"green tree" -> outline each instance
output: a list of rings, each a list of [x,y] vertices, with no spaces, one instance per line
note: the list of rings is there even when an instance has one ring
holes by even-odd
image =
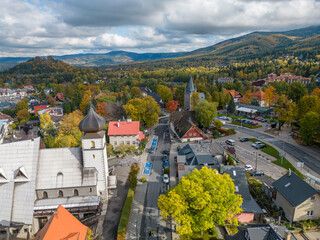
[[[193,92],[191,96],[191,109],[195,109],[195,108],[200,100],[199,93],[200,92]]]
[[[185,86],[177,86],[177,87],[174,93],[175,99],[178,101],[180,106],[184,106],[184,96]]]
[[[131,99],[124,107],[126,114],[130,116],[132,120],[136,121],[140,121],[144,126],[151,126],[156,123],[157,123],[160,111],[160,107],[159,106],[154,99],[150,96],[147,96],[143,98],[139,98]]]
[[[216,128],[217,129],[221,129],[223,127],[223,123],[219,120],[215,119],[217,120],[214,120],[214,125]]]
[[[318,96],[312,95],[308,96],[306,95],[301,98],[298,104],[298,118],[300,119],[304,117],[306,113],[311,112],[320,112],[320,100]]]
[[[30,113],[28,112],[29,111],[24,109],[17,112],[17,117],[19,120],[21,125],[25,124],[30,118]]]
[[[161,210],[161,214],[165,220],[171,217],[177,224],[177,231],[182,238],[190,238],[195,234],[203,233],[209,230],[215,230],[215,224],[224,225],[227,223],[239,224],[235,215],[241,213],[242,209],[240,207],[242,203],[242,199],[240,195],[235,193],[235,186],[231,177],[227,174],[216,174],[216,170],[209,169],[204,167],[199,170],[195,169],[192,173],[187,174],[174,188],[170,190],[164,195],[160,195],[158,202],[158,206]]]
[[[280,96],[275,106],[275,112],[277,115],[279,127],[279,130],[281,130],[281,127],[286,123],[288,124],[292,123],[295,116],[296,110],[296,104],[287,99],[286,96]]]
[[[161,98],[164,103],[166,103],[173,99],[173,94],[170,88],[167,87],[162,85],[158,85],[157,88],[157,92],[160,98]]]
[[[142,97],[142,94],[139,88],[137,87],[132,87],[131,90],[131,97],[134,98],[138,98]]]
[[[236,108],[233,96],[232,95],[228,104],[227,111],[228,114],[233,114],[235,112]]]
[[[211,103],[205,100],[200,102],[199,102],[194,110],[195,110],[195,116],[199,125],[202,127],[206,127],[205,128],[210,126],[213,120],[217,115],[217,104],[215,103]]]
[[[300,122],[300,126],[301,126],[300,130],[300,134],[303,141],[308,145],[310,145],[313,141],[314,139],[319,137],[320,125],[320,116],[318,113],[314,112],[311,111],[311,112],[306,113],[302,118]]]
[[[299,82],[293,82],[293,83],[289,85],[288,91],[288,95],[289,99],[290,99],[295,102],[298,103],[298,102],[303,96],[307,94],[307,90],[304,85],[303,83]]]
[[[20,100],[17,104],[15,108],[17,113],[21,110],[27,110],[29,109],[28,102],[26,98],[25,98],[21,100]]]

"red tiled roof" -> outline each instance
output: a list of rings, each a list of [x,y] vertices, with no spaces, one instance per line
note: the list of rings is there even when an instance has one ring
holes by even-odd
[[[56,100],[64,101],[64,97],[63,93],[57,93],[55,97],[55,101]]]
[[[138,121],[110,121],[109,123],[108,132],[108,136],[117,135],[139,135],[140,122]]]
[[[45,225],[37,234],[35,240],[50,240],[57,239],[72,240],[85,240],[87,235],[88,227],[84,225],[69,212],[63,207],[59,205],[57,212],[52,215],[50,219]]]
[[[12,117],[8,115],[1,112],[0,113],[0,120],[3,120],[8,119],[9,123],[10,122],[14,119]]]
[[[262,100],[264,100],[265,93],[261,90],[258,91],[251,94],[253,98],[254,98],[261,101]]]
[[[39,106],[34,106],[34,112],[36,115],[38,111],[41,110],[45,109],[49,107],[49,105],[37,105]]]
[[[235,97],[240,94],[242,98],[242,94],[241,93],[234,90],[226,90],[225,92],[230,94],[230,96],[231,94],[233,98],[237,98]]]

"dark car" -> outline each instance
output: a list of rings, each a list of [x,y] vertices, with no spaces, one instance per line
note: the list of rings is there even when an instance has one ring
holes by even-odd
[[[164,168],[169,167],[169,162],[167,161],[166,160],[163,164],[163,166]]]
[[[261,170],[254,170],[250,172],[250,175],[253,176],[264,176],[264,172]]]
[[[263,119],[262,122],[268,122],[268,120],[267,119]]]
[[[248,138],[244,137],[246,138],[242,138],[241,137],[240,142],[244,142],[249,141],[249,138]]]
[[[149,154],[154,154],[155,152],[155,150],[153,146],[149,149]]]
[[[249,116],[248,115],[247,119],[253,120],[254,118],[255,117]]]
[[[169,155],[170,151],[171,150],[164,150],[163,149],[162,154]]]
[[[168,161],[168,156],[166,155],[165,154],[162,158],[163,161]]]

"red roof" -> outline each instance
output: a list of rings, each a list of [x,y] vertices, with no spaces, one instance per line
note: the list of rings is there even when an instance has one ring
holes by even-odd
[[[242,96],[242,94],[241,93],[234,90],[226,90],[225,92],[230,94],[233,98],[235,98],[239,95],[241,98]]]
[[[261,90],[258,91],[251,94],[253,98],[262,101],[260,100],[264,100],[265,93]]]
[[[121,135],[139,135],[140,122],[138,121],[110,121],[109,123],[108,132],[108,136],[112,136],[112,135],[116,136]]]
[[[58,240],[62,239],[67,240],[85,240],[87,235],[88,227],[84,225],[69,212],[63,207],[60,204],[57,210],[58,212],[53,214],[49,220],[41,230],[37,234],[35,240],[51,240],[55,239]]]
[[[34,112],[36,115],[38,111],[41,110],[45,109],[49,107],[49,105],[37,105],[39,106],[34,106]]]
[[[58,101],[59,100],[60,101],[64,101],[64,97],[63,93],[57,93],[55,97],[55,100]]]

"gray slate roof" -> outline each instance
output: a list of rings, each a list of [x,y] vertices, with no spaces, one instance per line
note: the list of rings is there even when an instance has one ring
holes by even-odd
[[[271,226],[266,224],[260,225],[251,225],[238,227],[239,231],[238,233],[232,236],[226,236],[226,240],[283,240],[283,238],[277,234]]]
[[[35,191],[36,179],[39,155],[40,142],[40,138],[36,138],[36,139],[10,143],[0,145],[0,166],[3,177],[0,177],[2,181],[0,184],[0,225],[7,226],[11,223],[32,224],[33,222],[33,211],[35,196]]]
[[[272,184],[272,185],[290,204],[294,207],[298,206],[299,205],[309,198],[317,193],[317,191],[302,179],[293,172],[292,171],[290,177],[288,172],[285,176],[283,176]]]
[[[189,93],[193,92],[196,92],[197,90],[193,83],[193,81],[192,76],[191,76],[187,85],[185,89],[185,92],[191,92]]]
[[[185,155],[185,160],[186,158],[185,165],[214,165],[218,164],[218,162],[216,158],[211,154],[202,154],[196,153],[189,143],[181,149],[180,150],[178,154],[181,155]]]
[[[90,109],[87,115],[83,118],[79,124],[79,127],[81,131],[86,132],[97,132],[102,131],[105,125],[105,119],[97,114],[93,108],[91,104],[90,107]]]

